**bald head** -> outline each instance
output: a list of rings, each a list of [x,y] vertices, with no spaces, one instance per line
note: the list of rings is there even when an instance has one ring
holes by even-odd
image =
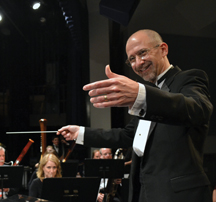
[[[112,150],[109,148],[101,148],[100,151],[101,155],[101,159],[112,159]]]
[[[128,43],[132,42],[135,43],[133,42],[138,42],[142,40],[145,40],[145,43],[148,44],[159,44],[163,42],[163,40],[161,36],[155,31],[147,29],[142,29],[144,30],[140,30],[131,35],[127,41],[126,46],[126,52],[127,50]]]

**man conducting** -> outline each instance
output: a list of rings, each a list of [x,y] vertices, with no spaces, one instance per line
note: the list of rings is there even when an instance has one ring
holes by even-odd
[[[140,30],[129,37],[126,46],[126,51],[128,58],[126,62],[134,71],[134,72],[144,79],[143,83],[136,82],[124,76],[113,73],[110,69],[109,64],[106,68],[106,74],[108,79],[92,83],[84,86],[84,90],[89,91],[90,100],[96,108],[115,107],[128,107],[130,114],[134,117],[128,125],[121,129],[102,130],[72,125],[62,127],[56,134],[62,134],[67,140],[76,139],[78,143],[94,147],[105,147],[126,148],[132,145],[133,149],[132,162],[130,176],[129,202],[210,202],[211,198],[210,183],[203,169],[203,147],[205,138],[208,132],[210,118],[212,113],[213,107],[210,101],[208,86],[208,77],[204,71],[196,69],[182,71],[179,67],[171,65],[167,57],[168,53],[168,45],[164,42],[158,33],[152,30]]]

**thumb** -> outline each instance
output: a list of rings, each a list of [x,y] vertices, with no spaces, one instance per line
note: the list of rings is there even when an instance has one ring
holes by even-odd
[[[119,76],[119,75],[112,72],[110,68],[110,65],[106,65],[105,72],[106,76],[109,78],[114,78]]]

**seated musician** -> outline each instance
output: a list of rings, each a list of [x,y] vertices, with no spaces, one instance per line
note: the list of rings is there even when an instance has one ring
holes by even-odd
[[[61,167],[60,162],[57,156],[53,154],[47,154],[45,155],[44,155],[40,162],[40,164],[37,173],[37,178],[33,180],[29,188],[29,196],[40,198],[41,196],[42,191],[42,187],[43,179],[45,178],[62,177],[61,172]]]
[[[92,159],[100,159],[101,158],[101,154],[99,150],[97,149],[95,149],[92,153]]]
[[[17,193],[18,191],[18,189],[12,188],[3,188],[3,197],[4,199]],[[0,166],[4,166],[5,164],[5,148],[1,146],[0,147]],[[2,191],[0,188],[0,198],[2,198]]]
[[[121,179],[114,179],[113,183],[110,184],[115,184],[115,187],[107,187],[108,184],[109,186],[109,179],[105,179],[101,178],[101,182],[100,184],[98,196],[97,195],[97,200],[98,202],[102,202],[104,199],[104,197],[108,197],[108,195],[112,193],[109,192],[111,191],[117,187],[116,193],[113,199],[111,200],[114,202],[120,202],[121,200],[121,198],[119,194],[119,186],[117,186],[121,184]],[[112,152],[110,148],[102,148],[99,150],[101,154],[101,159],[112,159]],[[106,190],[108,191],[104,191],[104,189]],[[111,178],[110,180],[112,180]]]
[[[49,145],[46,147],[46,152],[43,154],[45,155],[49,153],[55,154],[59,159],[59,157],[57,153],[54,149],[53,146]],[[35,167],[38,168],[39,167],[39,163],[41,162],[39,162],[35,164]]]
[[[35,168],[36,168],[32,174],[28,183],[28,190],[32,182],[36,177],[37,179],[37,173],[36,175],[40,162],[39,162],[35,164]],[[57,156],[57,158],[59,158],[58,155],[51,145],[48,145],[46,148],[46,152],[42,155],[45,156],[47,154],[53,154]]]
[[[65,150],[69,148],[68,147],[71,145],[66,141],[65,140],[61,135],[60,137],[56,135],[55,134],[52,138],[53,149],[57,152],[58,155],[60,160],[62,161],[64,159],[65,155]]]

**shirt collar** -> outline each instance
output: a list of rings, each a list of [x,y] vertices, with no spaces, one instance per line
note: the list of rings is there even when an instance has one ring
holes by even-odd
[[[170,65],[166,70],[159,75],[158,74],[157,80],[155,84],[157,86],[160,88],[161,88],[165,80],[165,78],[158,86],[157,82],[162,76],[166,74],[166,73],[169,69],[173,68],[173,65]]]

